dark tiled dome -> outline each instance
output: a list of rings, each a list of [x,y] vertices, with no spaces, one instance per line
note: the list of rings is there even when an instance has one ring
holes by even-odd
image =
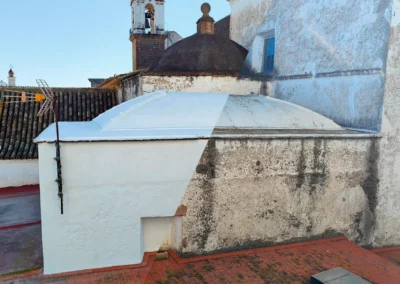
[[[155,65],[150,68],[150,71],[159,72],[239,72],[243,65],[248,52],[246,49],[233,41],[222,37],[211,34],[195,34],[175,44],[166,50],[160,61]]]

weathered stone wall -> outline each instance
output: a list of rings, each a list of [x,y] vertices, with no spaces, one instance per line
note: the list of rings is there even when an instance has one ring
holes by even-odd
[[[386,72],[386,80],[385,89],[384,108],[381,133],[383,137],[381,141],[379,169],[379,185],[377,212],[377,229],[375,232],[375,246],[380,247],[400,244],[400,164],[400,96],[399,92],[400,80],[400,0],[394,0],[390,32],[389,51]]]
[[[213,76],[209,75],[201,76],[162,76],[144,75],[130,78],[123,82],[123,100],[125,101],[142,95],[160,90],[163,90],[169,92],[197,92],[220,93],[229,93],[241,95],[246,95],[251,93],[258,94],[262,94],[271,96],[272,86],[272,82],[268,82],[268,83],[256,80],[246,79],[237,80],[237,76]]]
[[[143,93],[150,93],[161,89],[167,91],[172,91],[174,92],[178,91],[185,92],[202,92],[229,93],[233,86],[233,85],[237,78],[236,76],[168,76],[148,76],[144,75],[143,78]]]
[[[187,255],[269,245],[286,242],[292,242],[342,234],[361,245],[371,245],[376,221],[377,187],[377,165],[379,154],[379,139],[370,137],[353,139],[327,138],[277,139],[216,139],[210,140],[181,203],[187,207],[187,214],[183,219],[183,230],[182,253]]]
[[[232,15],[231,22],[233,39],[247,47],[252,42],[246,64],[253,72],[258,73],[263,59],[264,36],[274,34],[276,39],[275,65],[273,91],[274,97],[298,104],[327,116],[343,126],[378,131],[380,127],[384,87],[384,71],[387,54],[387,47],[389,24],[391,16],[391,0],[322,1],[306,0],[293,1],[271,0],[233,0],[232,5]],[[264,22],[259,24],[261,16]]]
[[[122,82],[122,86],[123,86],[121,90],[122,94],[122,102],[127,101],[134,98],[142,95],[143,94],[142,89],[142,75],[141,77],[139,73],[137,76],[131,77],[127,79]]]

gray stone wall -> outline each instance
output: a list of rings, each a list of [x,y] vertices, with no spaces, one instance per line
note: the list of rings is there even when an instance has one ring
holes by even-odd
[[[400,92],[399,88],[400,84],[400,0],[394,0],[390,32],[389,53],[387,64],[385,90],[384,107],[382,125],[382,138],[380,143],[379,180],[379,184],[377,212],[377,229],[375,233],[375,246],[382,247],[380,246],[400,245],[400,178]]]
[[[183,198],[182,205],[187,207],[187,213],[183,220],[183,232],[182,251],[184,255],[200,254],[300,241],[343,234],[360,245],[373,245],[374,230],[376,226],[377,186],[377,165],[379,154],[379,139],[370,137],[354,139],[316,138],[286,139],[211,139],[202,157],[196,172]]]
[[[121,92],[122,102],[124,102],[135,98],[142,95],[142,78],[141,74],[136,74],[138,75],[123,80]]]

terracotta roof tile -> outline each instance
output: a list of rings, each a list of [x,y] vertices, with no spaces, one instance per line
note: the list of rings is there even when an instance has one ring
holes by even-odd
[[[12,100],[8,98],[2,98],[3,103],[0,107],[0,160],[29,159],[38,159],[38,154],[37,145],[32,141],[46,128],[53,122],[53,116],[50,112],[42,117],[37,117],[41,104],[36,102],[16,103],[6,103]],[[117,95],[115,90],[103,89],[53,89],[59,99],[59,121],[89,121],[117,104]],[[6,94],[5,88],[0,88],[0,98]],[[29,88],[30,92],[40,92],[40,89]],[[23,88],[18,89],[23,90]]]

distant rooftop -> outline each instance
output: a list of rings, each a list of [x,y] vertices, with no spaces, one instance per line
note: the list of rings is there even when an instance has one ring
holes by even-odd
[[[89,78],[88,80],[90,81],[91,85],[92,88],[96,88],[97,87],[105,81],[107,79],[101,78]]]
[[[38,159],[38,153],[37,145],[33,143],[34,138],[36,137],[54,121],[51,111],[39,118],[37,115],[42,103],[32,101],[24,103],[9,103],[13,98],[3,98],[3,95],[11,94],[6,90],[9,88],[0,88],[0,160],[31,159]],[[105,111],[111,108],[117,104],[117,96],[114,90],[101,90],[85,89],[63,88],[53,88],[53,90],[58,97],[59,107],[59,121],[90,121]],[[13,90],[27,91],[32,92],[41,92],[39,88],[17,87],[13,87]]]

